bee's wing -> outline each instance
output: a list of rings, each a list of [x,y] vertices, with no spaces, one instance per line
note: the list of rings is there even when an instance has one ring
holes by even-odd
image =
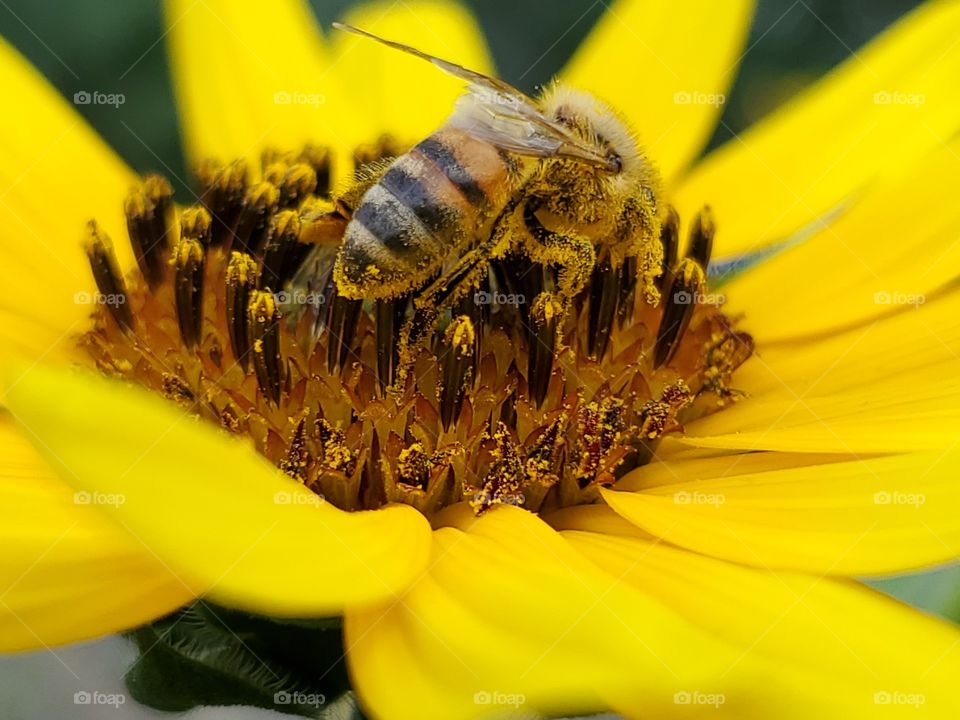
[[[459,102],[449,124],[462,130],[501,149],[521,155],[533,157],[557,157],[568,158],[616,172],[617,167],[611,159],[577,137],[561,124],[544,115],[535,107],[512,96],[493,94],[486,88],[471,86],[470,91]]]
[[[459,103],[452,124],[504,150],[531,157],[566,157],[615,171],[616,167],[611,160],[577,137],[561,124],[544,115],[537,106],[536,101],[508,83],[431,55],[409,46],[382,38],[367,31],[343,23],[333,23],[336,28],[372,39],[390,47],[423,59],[444,71],[469,83],[469,92]]]
[[[521,97],[532,105],[534,101],[515,88],[500,80],[466,68],[460,65],[428,54],[410,46],[383,38],[374,34],[351,25],[338,22],[334,22],[332,27],[371,39],[395,49],[418,57],[434,65],[447,73],[473,84],[485,87],[491,90]]]

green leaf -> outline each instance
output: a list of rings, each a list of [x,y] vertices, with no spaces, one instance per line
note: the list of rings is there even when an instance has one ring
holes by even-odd
[[[351,691],[345,666],[341,632],[338,625],[309,626],[275,622],[271,619],[229,610],[200,601],[131,634],[141,654],[126,674],[126,684],[132,696],[140,703],[162,711],[179,712],[206,705],[248,705],[321,720],[362,720],[363,716]]]

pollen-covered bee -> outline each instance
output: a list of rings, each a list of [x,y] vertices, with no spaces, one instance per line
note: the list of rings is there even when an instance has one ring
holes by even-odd
[[[389,301],[412,296],[414,312],[398,335],[400,368],[408,366],[419,343],[435,326],[438,319],[469,295],[486,278],[492,262],[517,255],[553,269],[551,284],[529,300],[530,321],[547,330],[544,339],[552,354],[551,334],[561,321],[572,299],[583,290],[598,265],[627,273],[652,302],[656,302],[655,278],[660,271],[662,250],[659,241],[659,177],[623,121],[607,105],[588,94],[555,83],[535,99],[504,82],[350,26],[336,24],[338,28],[364,36],[423,59],[468,83],[468,91],[459,99],[445,124],[405,153],[381,167],[349,192],[360,200],[351,208],[332,274],[339,296],[354,300]]]

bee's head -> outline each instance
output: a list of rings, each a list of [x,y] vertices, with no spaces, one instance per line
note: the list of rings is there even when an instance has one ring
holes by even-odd
[[[607,105],[590,94],[559,84],[554,84],[545,90],[540,100],[543,113],[559,122],[609,160],[609,167],[597,167],[572,160],[551,161],[551,166],[545,170],[546,178],[566,190],[565,195],[590,202],[572,202],[573,213],[559,213],[568,216],[574,214],[583,222],[597,222],[603,207],[618,207],[626,198],[642,196],[655,199],[659,192],[659,174],[641,151],[635,136],[621,116]]]

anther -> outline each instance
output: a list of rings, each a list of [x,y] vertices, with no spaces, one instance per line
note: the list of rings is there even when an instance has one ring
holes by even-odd
[[[537,407],[541,406],[546,397],[552,375],[558,328],[564,314],[564,306],[554,294],[544,292],[536,297],[530,310],[528,365],[527,377],[529,386],[529,391]]]
[[[300,162],[288,167],[278,184],[280,192],[279,207],[296,209],[316,190],[318,181],[316,171],[308,163]]]
[[[636,301],[636,290],[638,282],[638,257],[634,255],[625,258],[620,268],[619,293],[617,301],[617,310],[618,324],[622,328],[633,319],[633,314]]]
[[[620,272],[612,268],[608,259],[595,264],[590,283],[590,295],[588,325],[588,354],[595,359],[601,359],[605,353],[608,346],[620,291]]]
[[[129,237],[139,269],[151,289],[155,289],[162,281],[165,275],[165,266],[167,255],[171,242],[172,218],[172,189],[167,181],[157,176],[149,176],[137,187],[131,190],[124,202],[124,209]]]
[[[709,206],[704,206],[694,219],[690,231],[690,240],[686,255],[689,258],[695,260],[706,271],[710,260],[715,232],[715,225],[712,212]]]
[[[249,335],[252,345],[255,372],[261,392],[276,405],[279,404],[281,385],[283,379],[279,339],[280,313],[273,294],[268,290],[251,290],[247,314]]]
[[[259,182],[248,189],[244,197],[242,206],[232,231],[232,249],[256,256],[261,252],[264,238],[269,222],[270,217],[277,208],[279,197],[279,191],[277,187],[268,182]]]
[[[279,187],[282,182],[289,165],[284,162],[278,161],[266,164],[263,169],[262,176],[262,180],[275,186]]]
[[[173,262],[175,269],[175,279],[174,288],[177,319],[182,340],[187,349],[194,349],[199,342],[202,328],[203,314],[203,286],[205,263],[204,248],[200,241],[194,238],[184,237],[176,245],[173,255]]]
[[[250,337],[248,331],[247,311],[252,291],[256,288],[259,272],[256,262],[248,255],[238,252],[232,252],[226,271],[226,286],[225,299],[227,327],[234,357],[246,372],[249,368]]]
[[[357,147],[354,152],[354,165],[358,172],[365,165],[369,165],[390,158],[400,155],[402,151],[397,142],[389,134],[383,134],[378,138],[376,142],[362,145]]]
[[[342,368],[351,349],[359,318],[362,307],[362,301],[345,298],[337,292],[335,283],[326,324],[328,332],[328,344],[327,367],[329,373],[336,374]]]
[[[409,302],[407,296],[392,300],[380,300],[375,303],[377,371],[381,391],[394,384],[399,357],[397,340],[400,332]]]
[[[315,191],[318,195],[325,196],[329,195],[331,187],[332,171],[332,159],[330,149],[324,146],[306,145],[300,155],[299,160],[313,168],[316,178],[316,186]]]
[[[705,285],[705,274],[699,264],[691,258],[687,258],[682,261],[673,274],[672,282],[663,300],[663,311],[657,335],[654,353],[654,369],[658,369],[670,361],[678,348],[682,337],[696,309],[699,297]]]
[[[212,219],[209,213],[204,207],[197,205],[184,209],[180,216],[180,232],[181,238],[190,238],[196,240],[205,248],[211,247]]]
[[[446,328],[443,338],[443,378],[439,393],[441,419],[444,429],[448,430],[459,413],[466,393],[472,386],[476,373],[479,349],[477,332],[471,318],[465,315],[458,315]]]
[[[266,285],[275,288],[282,289],[295,272],[310,246],[301,244],[299,240],[301,224],[298,214],[293,210],[284,210],[274,215],[270,220],[266,234],[266,239],[263,249],[262,271],[259,284],[261,288]]]
[[[663,249],[663,256],[660,275],[658,279],[658,286],[663,294],[667,291],[670,278],[678,260],[679,244],[679,216],[674,206],[667,206],[667,213],[661,225],[660,239]]]
[[[218,248],[228,243],[232,229],[237,220],[242,205],[247,183],[248,167],[245,161],[238,160],[224,166],[214,161],[207,161],[200,164],[196,170],[202,191],[201,202],[209,211],[213,219],[212,236],[212,244]]]
[[[84,246],[97,287],[103,297],[112,317],[121,329],[127,332],[133,332],[133,318],[128,301],[126,287],[117,262],[111,241],[99,228],[95,221],[91,221],[87,224],[88,236]]]

